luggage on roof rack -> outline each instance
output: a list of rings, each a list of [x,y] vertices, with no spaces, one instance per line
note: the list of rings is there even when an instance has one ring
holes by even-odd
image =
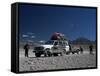
[[[50,40],[66,40],[65,36],[64,35],[64,34],[56,32],[57,33],[55,33],[52,35]]]

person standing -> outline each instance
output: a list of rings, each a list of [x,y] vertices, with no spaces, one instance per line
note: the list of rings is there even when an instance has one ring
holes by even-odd
[[[80,51],[82,55],[83,53],[83,49],[80,45]]]
[[[24,47],[25,53],[25,57],[28,57],[29,45],[27,44],[26,43]]]
[[[93,46],[92,43],[89,47],[90,54],[93,54]]]
[[[72,48],[70,44],[69,45],[69,50],[72,51]]]

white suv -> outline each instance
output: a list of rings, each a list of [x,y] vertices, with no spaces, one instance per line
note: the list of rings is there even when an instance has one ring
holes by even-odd
[[[69,52],[69,48],[68,41],[62,40],[51,40],[46,42],[45,43],[45,44],[35,47],[33,52],[34,52],[36,57],[40,57],[41,55],[48,56],[58,56],[60,53],[60,55],[64,55],[68,53]]]

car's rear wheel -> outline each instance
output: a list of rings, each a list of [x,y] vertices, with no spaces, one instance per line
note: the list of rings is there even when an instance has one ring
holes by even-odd
[[[62,54],[65,55],[67,54],[66,49],[63,49],[63,50]]]
[[[66,52],[66,55],[69,55],[70,53],[70,51]]]
[[[74,52],[71,53],[74,54]]]

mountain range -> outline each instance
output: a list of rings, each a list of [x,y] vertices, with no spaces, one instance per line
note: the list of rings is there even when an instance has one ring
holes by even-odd
[[[69,43],[74,44],[92,44],[96,43],[96,39],[95,41],[92,41],[86,38],[82,37],[81,37],[79,38],[78,38],[72,41],[69,40]]]

